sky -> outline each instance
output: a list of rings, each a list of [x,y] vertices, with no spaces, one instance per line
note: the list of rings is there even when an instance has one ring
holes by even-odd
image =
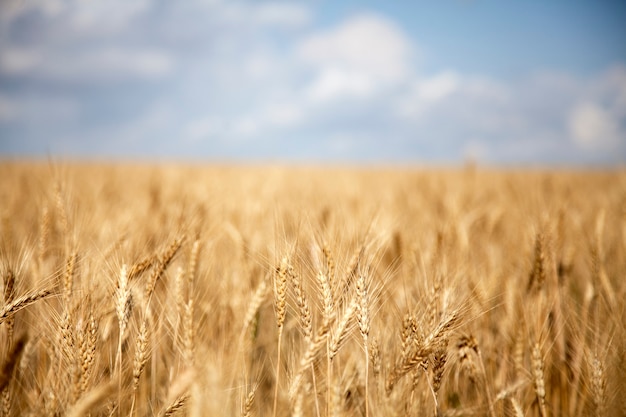
[[[267,161],[353,163],[452,164],[470,162],[505,165],[623,166],[626,158],[626,1],[531,0],[520,2],[481,0],[403,1],[288,1],[282,2],[223,0],[1,0],[0,5],[0,159],[26,157],[216,161]]]

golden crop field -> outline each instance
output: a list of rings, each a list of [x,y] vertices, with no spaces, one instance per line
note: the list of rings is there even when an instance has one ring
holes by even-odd
[[[0,261],[2,289],[0,304],[0,409],[3,416],[515,416],[626,416],[626,171],[584,171],[495,170],[472,167],[448,169],[145,165],[138,164],[90,165],[6,161],[0,164]]]

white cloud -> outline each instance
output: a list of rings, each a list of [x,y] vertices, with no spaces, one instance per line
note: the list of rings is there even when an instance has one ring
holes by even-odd
[[[385,79],[395,79],[404,77],[409,70],[410,41],[393,22],[376,15],[360,15],[349,19],[333,30],[312,35],[300,42],[297,48],[297,52],[304,61],[323,68],[329,67],[337,67],[348,70],[361,71]]]
[[[318,76],[306,90],[306,95],[312,102],[324,102],[347,96],[366,97],[376,90],[376,79],[362,71],[351,72],[335,68],[328,68],[321,72]]]
[[[380,16],[369,14],[364,14],[350,18],[334,29],[312,34],[299,42],[296,47],[296,56],[315,73],[315,78],[308,89],[309,96],[314,99],[328,100],[347,95],[367,95],[387,86],[404,81],[411,70],[410,61],[412,49],[411,42],[394,23]]]
[[[242,137],[251,136],[260,133],[260,127],[259,122],[252,117],[246,117],[244,116],[237,121],[234,125],[232,125],[230,130],[233,135],[235,135],[230,137],[240,139]]]
[[[271,125],[279,127],[287,127],[296,125],[304,119],[304,115],[298,104],[292,103],[285,103],[276,105],[269,106],[263,115],[263,118]]]
[[[485,111],[491,106],[496,107],[496,103],[502,107],[507,107],[507,100],[511,93],[511,87],[496,81],[479,77],[467,75],[451,70],[444,70],[429,76],[414,76],[414,80],[409,83],[410,87],[398,95],[393,107],[398,117],[414,121],[425,120],[440,112],[448,112],[450,117],[465,118],[474,124],[480,120],[489,124],[496,122],[493,110]],[[498,111],[498,123],[502,122],[502,112]]]
[[[432,77],[417,82],[416,88],[416,92],[419,99],[429,102],[440,100],[454,93],[459,88],[461,81],[460,77],[455,73],[451,71],[444,71]]]
[[[586,149],[603,148],[612,148],[618,143],[620,136],[619,125],[618,120],[606,109],[594,103],[588,102],[578,104],[569,115],[569,128],[572,136],[576,144],[582,148]],[[623,135],[621,139],[626,139]]]
[[[273,57],[266,53],[252,53],[250,57],[245,61],[244,68],[248,76],[254,79],[262,79],[271,76],[276,69],[276,65],[274,61]]]
[[[609,151],[626,150],[626,66],[617,66],[607,70],[585,84],[573,103],[567,117],[567,125],[568,131],[575,145],[579,148],[586,151]]]

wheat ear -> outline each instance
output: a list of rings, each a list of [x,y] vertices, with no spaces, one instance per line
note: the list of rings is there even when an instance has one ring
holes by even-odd
[[[134,396],[138,388],[140,379],[148,359],[148,331],[147,320],[143,319],[141,325],[136,341],[135,354],[133,365],[133,381],[132,385]]]
[[[43,289],[43,290],[17,298],[3,307],[0,311],[0,323],[2,323],[13,315],[17,312],[29,306],[37,301],[46,298],[54,292],[50,289]]]
[[[276,308],[276,319],[278,330],[278,345],[277,352],[276,375],[276,381],[274,397],[273,412],[273,416],[276,417],[278,393],[280,373],[281,342],[286,312],[286,300],[287,278],[288,260],[284,257],[283,257],[277,271],[274,282],[275,310]]]
[[[350,327],[350,324],[354,317],[359,305],[357,301],[353,300],[346,309],[341,319],[336,324],[336,326],[330,334],[329,352],[328,353],[330,359],[332,360],[337,354],[344,342]]]
[[[174,240],[163,254],[159,257],[151,275],[147,283],[145,291],[145,299],[147,303],[150,300],[155,288],[157,282],[182,245],[184,238]]]
[[[160,416],[165,417],[169,417],[173,415],[179,410],[183,407],[189,398],[189,395],[184,395],[179,397],[160,413]]]
[[[318,284],[319,282],[320,288],[321,300],[323,308],[323,328],[329,329],[330,323],[334,320],[334,302],[333,298],[332,291],[328,278],[324,273],[320,271],[317,276]]]
[[[515,417],[524,417],[524,413],[522,408],[518,401],[515,398],[511,397],[510,396],[510,401],[513,408],[514,414]]]
[[[117,283],[116,298],[116,312],[118,320],[119,330],[118,342],[116,360],[116,365],[118,376],[118,404],[121,404],[122,380],[122,347],[124,336],[130,316],[132,308],[132,299],[128,279],[127,266],[123,263]]]
[[[606,372],[603,363],[596,353],[590,358],[591,366],[591,384],[593,396],[593,401],[595,409],[595,415],[599,417],[607,415],[606,386]]]
[[[132,309],[132,300],[127,271],[127,266],[123,264],[117,281],[116,298],[116,313],[118,321],[119,331],[119,344],[118,355],[121,355],[121,343],[126,330]]]
[[[301,325],[304,336],[305,342],[309,344],[312,334],[312,323],[311,314],[306,294],[303,290],[301,278],[291,265],[289,265],[287,271],[288,275],[290,276],[295,295],[296,303],[298,307]]]
[[[79,393],[82,395],[87,390],[89,378],[93,371],[92,367],[94,363],[97,348],[98,332],[98,323],[91,310],[88,313],[86,332],[77,331],[79,338],[79,347],[81,372],[79,380]]]
[[[73,251],[67,259],[66,264],[66,270],[63,276],[63,292],[62,290],[64,304],[69,307],[69,303],[71,295],[73,288],[73,284],[74,278],[76,271],[76,267],[78,256],[77,252]]]
[[[197,270],[198,260],[200,249],[200,241],[201,240],[197,239],[193,242],[189,257],[188,267],[186,271],[186,279],[188,295],[188,298],[192,298],[194,285],[194,279],[196,275]]]
[[[323,319],[322,329],[320,334],[328,333],[331,323],[335,320],[334,302],[332,289],[329,281],[329,277],[321,271],[317,274],[317,279],[320,286],[320,292],[323,309],[322,313]],[[327,346],[327,397],[326,401],[328,405],[330,401],[330,381],[332,378],[331,360],[329,352],[330,352],[330,336],[325,339]]]
[[[364,343],[365,357],[365,413],[366,417],[369,417],[369,400],[368,396],[369,368],[369,346],[368,339],[370,328],[369,305],[368,292],[364,276],[362,273],[358,278],[356,284],[356,288],[358,299],[358,306],[357,311],[359,328]]]
[[[149,330],[146,317],[144,317],[136,340],[135,353],[133,364],[132,398],[131,409],[129,415],[132,416],[134,411],[137,397],[137,391],[139,386],[139,382],[148,359],[148,330]]]
[[[433,355],[432,372],[432,386],[435,398],[435,409],[436,413],[439,413],[438,393],[440,389],[445,365],[447,358],[447,340],[444,339],[439,347],[435,351]]]
[[[140,275],[152,265],[154,257],[151,255],[134,264],[128,272],[128,280],[132,280],[136,278]]]
[[[256,394],[256,390],[258,386],[257,384],[254,384],[251,388],[246,397],[243,404],[242,415],[242,417],[251,417],[252,415],[252,407],[253,407]]]
[[[191,298],[183,305],[183,318],[182,322],[183,326],[183,356],[184,360],[188,366],[193,365],[195,331],[193,319],[194,311],[194,305],[193,298]]]
[[[263,279],[259,284],[252,297],[248,305],[248,309],[244,318],[243,331],[242,336],[252,324],[258,311],[268,294],[270,289],[267,279]]]
[[[457,313],[453,313],[446,316],[428,336],[422,340],[419,340],[409,347],[406,356],[400,358],[400,360],[394,367],[387,378],[386,385],[386,390],[388,395],[390,394],[397,381],[417,366],[421,364],[434,350],[437,345],[446,335],[456,322],[458,318]]]
[[[543,362],[540,348],[538,343],[536,343],[532,346],[531,355],[533,382],[541,417],[546,417],[545,396],[546,396],[545,389]]]
[[[15,284],[15,276],[12,269],[8,269],[5,273],[3,279],[3,293],[4,303],[7,304],[13,302],[15,294],[14,286]],[[7,330],[7,338],[10,342],[13,337],[14,323],[14,319],[12,316],[5,319],[5,323]]]

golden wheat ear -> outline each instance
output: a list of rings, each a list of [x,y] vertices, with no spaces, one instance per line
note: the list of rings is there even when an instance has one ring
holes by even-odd
[[[287,258],[283,257],[277,270],[274,281],[274,290],[276,317],[276,322],[278,330],[278,338],[275,383],[274,401],[273,408],[273,416],[276,417],[280,377],[280,373],[282,338],[284,325],[286,314],[286,306],[287,276],[289,265]]]
[[[44,289],[39,291],[16,298],[10,303],[4,306],[0,311],[0,324],[11,317],[16,313],[21,310],[28,307],[33,304],[40,300],[47,298],[53,294],[53,289]]]

